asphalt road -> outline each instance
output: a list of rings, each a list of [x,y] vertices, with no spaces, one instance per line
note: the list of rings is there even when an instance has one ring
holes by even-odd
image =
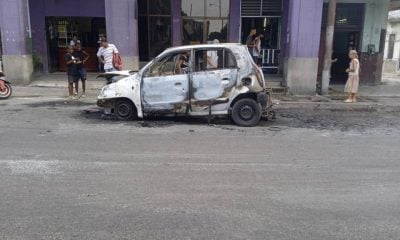
[[[20,240],[53,239],[227,239],[303,239],[307,240],[350,239],[400,239],[400,201],[399,112],[352,112],[344,111],[288,109],[279,111],[276,121],[262,123],[256,128],[240,128],[225,120],[219,120],[211,127],[202,119],[188,121],[184,119],[149,119],[144,122],[121,122],[103,119],[97,109],[89,102],[66,101],[56,98],[14,98],[0,103],[0,239]]]

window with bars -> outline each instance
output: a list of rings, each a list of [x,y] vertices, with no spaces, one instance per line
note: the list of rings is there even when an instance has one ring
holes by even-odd
[[[155,57],[165,49],[172,46],[172,31],[171,0],[138,0],[139,20],[138,18],[139,34],[139,53],[141,61],[146,61],[150,60]]]

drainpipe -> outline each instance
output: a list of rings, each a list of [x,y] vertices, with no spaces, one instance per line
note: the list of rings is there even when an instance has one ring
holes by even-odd
[[[322,95],[326,95],[329,93],[330,71],[332,63],[333,42],[334,38],[334,31],[336,15],[336,0],[330,0],[329,3],[328,18],[326,32],[325,52],[324,61],[324,66],[322,74],[321,91]]]

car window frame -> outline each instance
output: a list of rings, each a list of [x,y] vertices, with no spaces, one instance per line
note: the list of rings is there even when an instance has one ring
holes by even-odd
[[[194,56],[195,56],[194,60],[192,63],[195,67],[196,65],[196,60],[197,62],[196,56],[197,52],[201,51],[205,52],[212,51],[217,51],[217,52],[221,50],[223,51],[222,57],[223,57],[222,61],[223,65],[221,68],[209,69],[204,69],[196,70],[196,67],[192,68],[192,73],[195,73],[209,71],[216,71],[226,69],[238,69],[238,66],[236,58],[233,51],[225,47],[219,47],[215,46],[217,47],[212,47],[202,48],[192,49],[194,50],[192,54]],[[228,51],[230,53],[233,58],[234,64],[236,66],[232,67],[226,67],[226,61],[225,63],[226,57],[226,52]]]

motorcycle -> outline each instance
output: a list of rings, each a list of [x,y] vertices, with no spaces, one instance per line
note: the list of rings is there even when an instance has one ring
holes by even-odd
[[[12,88],[10,82],[5,79],[4,74],[0,73],[0,100],[6,99],[10,97],[12,93]]]

